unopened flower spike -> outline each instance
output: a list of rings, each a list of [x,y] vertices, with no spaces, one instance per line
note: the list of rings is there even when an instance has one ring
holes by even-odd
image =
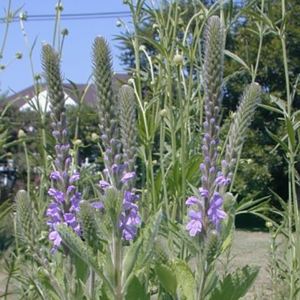
[[[48,219],[47,224],[50,228],[49,238],[53,244],[51,254],[58,248],[62,240],[55,228],[56,225],[63,224],[71,227],[79,236],[81,233],[80,226],[76,219],[79,209],[79,203],[81,199],[81,195],[76,190],[74,183],[80,179],[80,174],[77,172],[71,174],[69,168],[71,162],[71,158],[69,152],[70,147],[69,143],[65,110],[65,103],[62,78],[60,68],[60,60],[59,56],[50,45],[44,44],[42,48],[42,62],[49,100],[51,105],[51,114],[53,130],[53,136],[56,142],[55,149],[56,153],[55,164],[55,169],[50,176],[53,186],[49,189],[48,194],[52,199],[46,212]]]

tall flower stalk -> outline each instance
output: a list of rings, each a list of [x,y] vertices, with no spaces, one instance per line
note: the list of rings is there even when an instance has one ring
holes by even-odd
[[[74,183],[80,179],[79,173],[71,173],[71,164],[72,160],[69,152],[70,146],[68,136],[67,124],[65,108],[65,99],[62,78],[60,68],[60,57],[49,44],[44,44],[42,48],[42,62],[49,100],[51,105],[51,115],[53,132],[52,133],[55,140],[55,149],[56,155],[54,163],[54,170],[50,176],[53,184],[48,193],[52,199],[47,210],[46,214],[49,218],[46,225],[50,226],[50,232],[49,239],[53,242],[52,253],[56,250],[61,243],[61,238],[55,228],[56,225],[63,223],[71,227],[80,236],[80,227],[76,219],[76,215],[79,211],[79,204],[81,195],[77,192]]]
[[[228,233],[231,229],[232,223],[222,225],[221,221],[226,218],[227,214],[223,209],[223,205],[226,191],[228,186],[232,181],[233,171],[236,165],[246,133],[260,100],[260,96],[261,90],[258,84],[254,83],[247,87],[242,97],[234,120],[228,134],[229,136],[226,147],[225,157],[219,167],[220,155],[217,150],[219,142],[220,116],[222,93],[222,86],[224,46],[224,30],[218,17],[214,16],[209,19],[205,32],[205,48],[204,61],[205,95],[204,112],[205,120],[203,124],[203,129],[204,135],[203,139],[202,152],[204,159],[200,165],[202,186],[198,189],[198,195],[189,197],[186,202],[187,206],[191,207],[189,214],[190,219],[186,226],[190,236],[194,238],[197,234],[201,242],[199,262],[197,269],[199,287],[197,291],[196,299],[205,299],[204,292],[208,275],[212,272],[215,259],[221,253],[220,246],[223,238],[227,239]]]
[[[201,179],[202,185],[199,189],[200,200],[196,197],[189,197],[185,204],[194,208],[189,211],[190,222],[187,224],[186,228],[191,236],[195,236],[199,231],[206,235],[210,227],[214,226],[218,231],[220,228],[219,222],[226,217],[226,213],[221,208],[223,201],[222,196],[217,192],[217,187],[228,184],[231,180],[225,177],[222,173],[217,170],[218,153],[217,152],[220,117],[221,104],[223,72],[224,48],[224,30],[218,17],[214,16],[209,19],[205,32],[204,76],[205,78],[205,103],[204,107],[205,119],[203,126],[204,133],[202,151],[204,160],[200,165],[202,175]]]
[[[113,94],[112,81],[112,72],[111,51],[105,39],[98,36],[95,40],[93,50],[93,71],[96,90],[99,115],[99,126],[101,133],[101,138],[104,151],[103,155],[105,167],[104,172],[104,180],[100,180],[100,186],[103,191],[103,207],[107,211],[111,226],[111,255],[114,271],[115,299],[123,299],[122,263],[123,257],[122,237],[126,240],[131,240],[137,235],[137,228],[141,222],[138,212],[138,205],[135,203],[138,197],[135,193],[134,187],[136,176],[136,168],[135,164],[136,154],[136,122],[134,96],[132,88],[126,85],[121,88],[116,99]],[[118,113],[119,119],[116,118]]]
[[[132,88],[126,85],[121,88],[119,92],[118,97],[114,97],[112,85],[112,72],[111,51],[106,41],[103,37],[97,37],[94,42],[93,51],[93,65],[94,79],[97,95],[97,102],[99,114],[99,126],[101,133],[101,138],[104,149],[104,160],[105,168],[103,172],[107,180],[100,180],[100,187],[105,190],[111,187],[115,189],[122,195],[123,201],[123,212],[118,212],[120,225],[123,237],[127,240],[132,239],[136,234],[136,226],[140,224],[140,219],[137,214],[138,206],[134,203],[138,198],[134,191],[134,184],[136,176],[135,170],[136,148],[136,122],[134,96]],[[117,113],[119,116],[119,122],[117,119]],[[121,141],[120,138],[120,130],[121,132]]]

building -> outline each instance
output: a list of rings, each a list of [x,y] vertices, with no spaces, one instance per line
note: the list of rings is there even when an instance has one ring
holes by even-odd
[[[29,109],[38,109],[46,112],[50,110],[49,101],[47,95],[46,85],[40,85],[39,87],[38,96],[37,94],[35,85],[27,88],[4,99],[0,106],[6,106],[8,103],[22,111]],[[71,83],[65,83],[64,86],[66,105],[73,105],[73,106],[78,104],[83,94],[84,94],[83,100],[83,104],[94,105],[96,104],[95,88],[94,88],[93,84],[88,85],[86,84],[77,84],[75,88]],[[128,80],[129,76],[127,74],[119,73],[113,77],[113,89],[118,90],[122,84],[126,84]]]

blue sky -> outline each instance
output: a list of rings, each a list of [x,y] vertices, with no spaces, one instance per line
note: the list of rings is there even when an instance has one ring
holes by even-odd
[[[114,70],[118,72],[123,69],[117,56],[120,53],[116,46],[119,42],[113,41],[114,36],[120,33],[122,29],[116,26],[118,19],[114,17],[115,18],[83,20],[61,20],[61,29],[67,28],[69,33],[65,38],[62,62],[62,69],[64,77],[78,83],[85,83],[88,79],[91,72],[91,49],[94,38],[99,35],[103,36],[109,41],[112,46]],[[23,53],[23,59],[15,61],[11,64],[4,71],[0,73],[0,84],[1,93],[8,90],[18,92],[33,84],[29,59],[19,21],[11,23],[3,58],[0,63],[4,65],[14,58],[17,52]],[[123,4],[123,0],[62,0],[64,14],[83,13],[101,13],[110,12],[129,11],[128,7]],[[32,44],[37,36],[37,41],[33,51],[33,57],[34,73],[41,73],[40,55],[42,42],[45,41],[52,45],[54,26],[54,21],[28,21],[24,23],[29,43]],[[26,12],[28,16],[33,15],[55,14],[55,6],[58,0],[12,0],[12,12],[22,6],[22,12]],[[2,0],[0,6],[0,18],[4,17],[3,9],[7,7],[7,0]],[[0,22],[0,46],[2,43],[5,25]],[[129,17],[120,18],[127,23],[131,22]]]

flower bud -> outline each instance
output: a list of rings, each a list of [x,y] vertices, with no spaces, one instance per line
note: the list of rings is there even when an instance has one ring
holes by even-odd
[[[26,138],[26,134],[21,128],[18,132],[18,139],[21,139]]]
[[[77,139],[72,143],[77,146],[82,146],[83,144],[82,140],[78,139]]]
[[[146,51],[146,47],[144,45],[140,45],[139,48],[140,51]]]
[[[15,55],[16,59],[21,59],[23,55],[21,52],[17,52]]]
[[[162,109],[159,113],[161,117],[166,117],[167,115],[167,109],[163,108],[165,109]]]
[[[152,26],[153,31],[158,30],[159,30],[159,26],[158,25],[154,23]]]
[[[178,66],[183,64],[183,57],[182,55],[177,53],[174,57],[173,60],[175,65]]]
[[[37,81],[41,79],[41,75],[38,73],[37,72],[34,76],[35,81]]]
[[[95,134],[97,133],[92,133],[91,138],[93,142],[98,142],[99,140],[99,135]]]
[[[61,30],[61,34],[65,36],[69,34],[68,30],[69,29],[65,28]]]
[[[20,20],[26,21],[27,19],[27,14],[25,13],[20,13],[19,16]]]
[[[55,10],[59,11],[63,11],[63,7],[62,3],[57,4],[59,3],[57,3],[55,6]]]
[[[265,224],[267,228],[272,228],[273,227],[273,223],[269,221],[268,220]]]

